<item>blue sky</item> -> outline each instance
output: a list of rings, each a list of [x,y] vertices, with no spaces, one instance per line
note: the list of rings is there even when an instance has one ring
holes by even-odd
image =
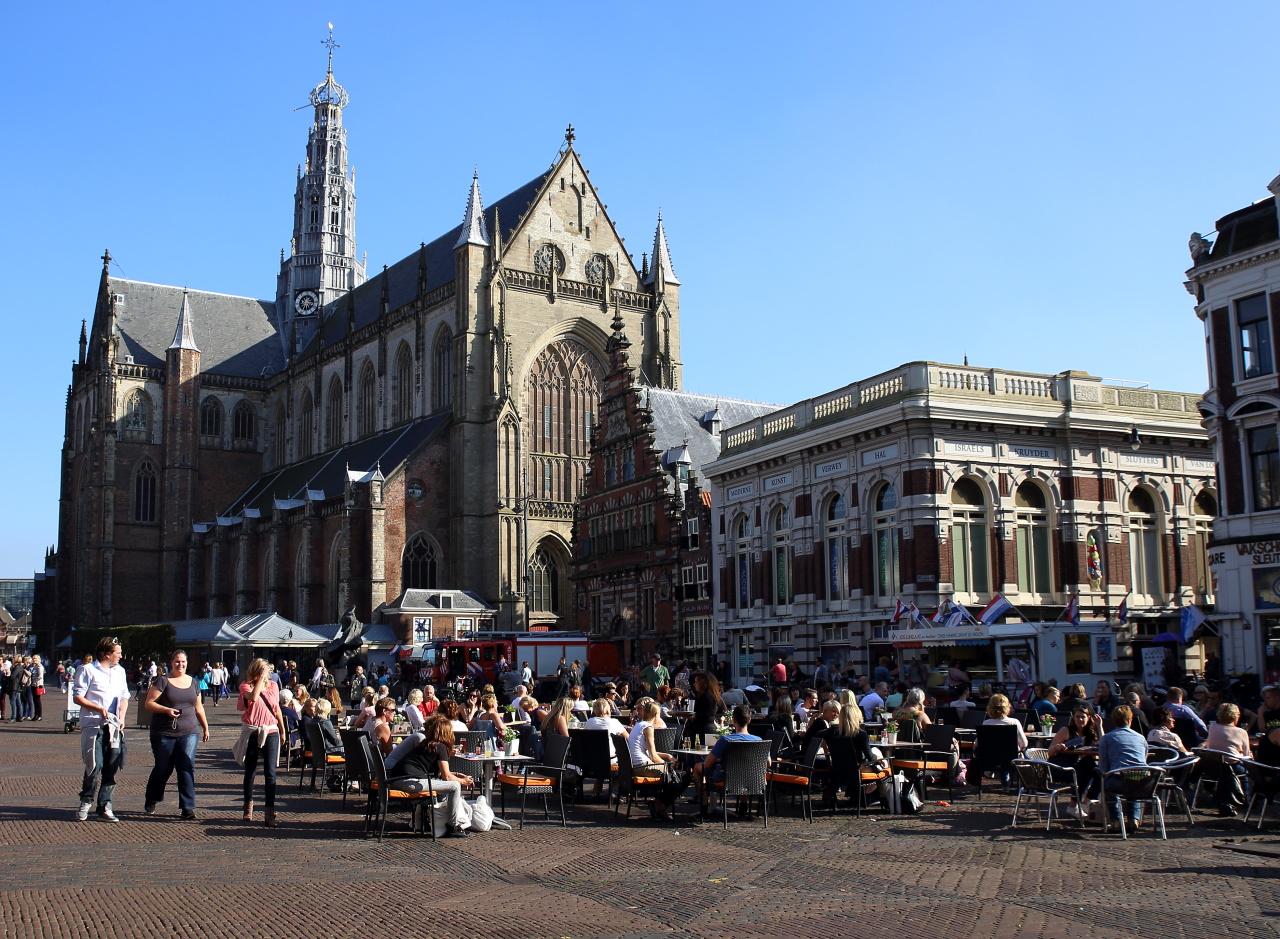
[[[0,465],[6,536],[0,544],[0,576],[28,576],[55,538],[63,404],[81,318],[91,315],[103,247],[111,247],[118,276],[270,298],[280,249],[288,243],[295,167],[304,154],[307,90],[323,76],[325,19],[337,24],[336,74],[352,95],[346,118],[358,181],[358,239],[375,271],[460,221],[473,164],[489,202],[545,169],[573,121],[579,150],[632,253],[648,250],[661,206],[682,288],[684,382],[690,390],[787,403],[918,358],[1051,372],[1071,368],[1183,390],[1204,389],[1203,337],[1182,284],[1188,233],[1262,196],[1280,166],[1280,129],[1271,117],[1276,82],[1266,44],[1280,20],[1275,4],[1132,3],[1020,4],[497,3],[475,15],[462,6],[431,3],[11,6],[0,73],[8,89],[8,223],[0,229],[10,294],[3,326],[6,460]]]

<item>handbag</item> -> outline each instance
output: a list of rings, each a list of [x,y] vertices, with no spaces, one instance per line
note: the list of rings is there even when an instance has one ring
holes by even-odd
[[[482,832],[489,831],[492,826],[494,815],[486,797],[481,795],[469,804],[472,812],[471,825],[471,831]]]
[[[35,688],[35,694],[38,696],[42,696],[46,694],[46,690],[44,686],[40,685]]]

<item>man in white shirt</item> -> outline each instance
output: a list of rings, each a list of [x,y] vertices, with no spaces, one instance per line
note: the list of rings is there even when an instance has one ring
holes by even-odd
[[[514,709],[517,720],[525,721],[529,720],[528,714],[524,712],[520,704],[521,700],[529,694],[527,686],[523,684],[518,684],[515,689],[515,694],[509,703]]]
[[[812,689],[805,689],[800,700],[796,705],[794,709],[794,713],[797,720],[801,726],[807,725],[813,711],[816,710],[818,703],[818,695],[816,690]]]
[[[122,653],[120,643],[113,638],[105,637],[99,641],[95,653],[95,660],[78,671],[73,688],[74,701],[80,708],[81,750],[85,768],[77,817],[79,821],[86,821],[96,801],[98,817],[110,822],[118,821],[111,806],[116,774],[123,760],[125,747],[123,729],[129,702],[129,693],[124,669],[119,665]]]
[[[888,687],[886,683],[881,682],[858,702],[864,713],[865,721],[874,721],[876,709],[885,709],[885,697],[888,693]]]
[[[533,674],[528,662],[524,661],[522,664],[520,675],[520,682],[527,687],[532,687]]]

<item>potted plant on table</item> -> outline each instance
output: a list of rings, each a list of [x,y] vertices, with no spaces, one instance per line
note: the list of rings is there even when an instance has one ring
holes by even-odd
[[[508,727],[504,731],[503,735],[505,756],[515,756],[519,754],[519,733],[513,728]]]
[[[895,744],[899,725],[896,720],[889,718],[884,722],[884,742],[888,744]]]

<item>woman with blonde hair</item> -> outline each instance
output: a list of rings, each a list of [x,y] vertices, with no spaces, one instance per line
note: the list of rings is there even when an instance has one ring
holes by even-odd
[[[908,691],[904,697],[902,705],[894,714],[894,719],[900,723],[907,722],[914,722],[921,731],[933,723],[924,710],[925,692],[917,687]]]
[[[419,732],[423,726],[426,717],[422,709],[423,693],[420,689],[414,688],[409,693],[404,710],[411,732]]]
[[[567,737],[569,733],[568,722],[572,713],[572,700],[567,697],[561,697],[554,702],[548,710],[541,727],[541,731],[544,736],[552,734]]]
[[[377,700],[377,690],[372,686],[366,686],[361,693],[360,709],[353,725],[355,729],[363,729],[369,721],[376,719],[376,715],[374,706]]]
[[[341,718],[345,709],[342,701],[341,696],[336,687],[328,688],[325,698],[329,701],[331,708],[331,713],[337,718]]]
[[[269,678],[271,667],[265,659],[259,658],[253,661],[248,670],[247,681],[240,685],[237,708],[242,714],[242,730],[237,749],[244,754],[243,795],[243,819],[250,822],[253,818],[253,788],[258,762],[262,763],[264,779],[265,813],[265,826],[275,828],[279,824],[275,810],[276,774],[281,742],[285,734],[284,719],[279,706],[279,689]]]
[[[1011,703],[1005,694],[996,693],[990,697],[986,713],[988,718],[983,722],[984,726],[993,725],[1005,725],[1014,726],[1017,730],[1018,748],[1020,752],[1025,750],[1029,744],[1022,724],[1014,718],[1010,717]]]
[[[670,754],[658,752],[654,738],[655,720],[659,718],[660,707],[652,697],[644,697],[635,703],[633,710],[636,720],[627,739],[627,745],[634,775],[659,777],[668,780],[659,786],[659,794],[652,804],[652,812],[656,818],[665,819],[670,817],[671,809],[684,786],[670,779],[669,768],[675,758]]]

